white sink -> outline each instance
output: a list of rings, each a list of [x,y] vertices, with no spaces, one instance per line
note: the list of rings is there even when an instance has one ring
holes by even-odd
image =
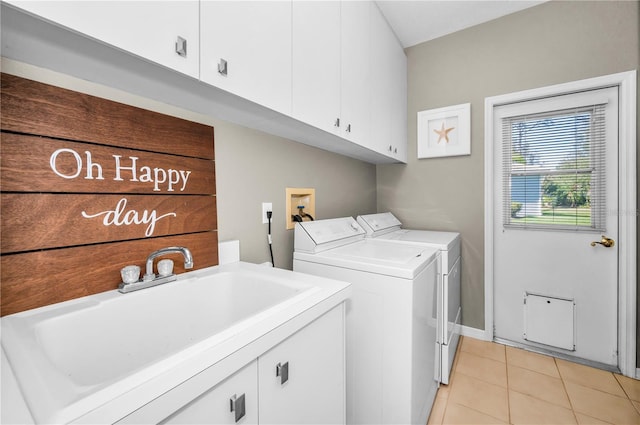
[[[2,318],[2,345],[30,411],[37,422],[70,422],[121,394],[181,365],[183,374],[172,373],[173,385],[196,373],[220,356],[225,356],[287,320],[289,316],[297,314],[344,287],[296,273],[243,263],[237,263],[182,274],[177,281],[127,294],[111,291],[12,315]],[[205,353],[209,358],[203,363]],[[190,362],[192,367],[183,367]]]

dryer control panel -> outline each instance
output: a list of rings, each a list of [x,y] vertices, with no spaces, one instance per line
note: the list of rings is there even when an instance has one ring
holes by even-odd
[[[366,231],[351,217],[342,217],[344,218],[329,219],[306,222],[298,222],[295,227],[294,242],[294,251],[301,252],[315,253],[351,243],[364,238]]]
[[[390,212],[382,213],[357,216],[357,221],[365,230],[368,236],[376,236],[398,230],[401,228],[402,223]]]

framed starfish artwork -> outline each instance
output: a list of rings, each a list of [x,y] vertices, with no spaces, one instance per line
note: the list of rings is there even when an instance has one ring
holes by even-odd
[[[422,111],[417,113],[417,159],[428,158],[466,155],[470,155],[470,103]]]

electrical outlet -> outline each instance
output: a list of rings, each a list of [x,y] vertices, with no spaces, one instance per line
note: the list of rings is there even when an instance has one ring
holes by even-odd
[[[267,224],[269,220],[268,221],[267,212],[269,211],[273,211],[272,207],[272,203],[268,203],[264,202],[262,204],[262,222],[263,224]]]

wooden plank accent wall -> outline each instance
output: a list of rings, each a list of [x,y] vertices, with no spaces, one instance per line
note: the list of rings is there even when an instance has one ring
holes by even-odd
[[[199,124],[6,74],[0,74],[0,124],[2,140],[0,146],[0,314],[5,315],[117,288],[120,281],[120,268],[136,263],[143,271],[148,253],[166,246],[185,246],[193,252],[194,270],[218,264],[213,127]],[[182,255],[166,256],[174,260],[176,273],[184,272]]]

